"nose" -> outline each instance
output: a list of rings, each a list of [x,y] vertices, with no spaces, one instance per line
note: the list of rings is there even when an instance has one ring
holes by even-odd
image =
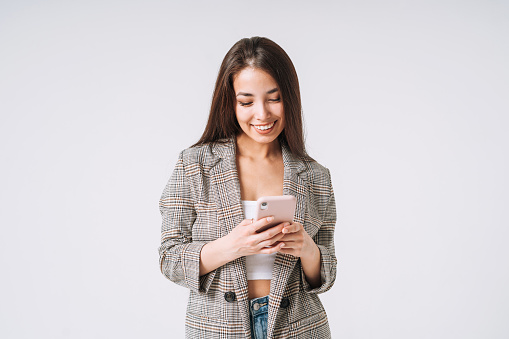
[[[258,120],[262,120],[263,121],[270,117],[271,114],[268,105],[264,102],[260,102],[255,109],[255,116]]]

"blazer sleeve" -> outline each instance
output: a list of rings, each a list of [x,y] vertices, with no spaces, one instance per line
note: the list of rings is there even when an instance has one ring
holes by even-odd
[[[336,207],[334,193],[331,180],[330,172],[327,168],[329,194],[324,212],[322,225],[319,230],[313,238],[319,249],[321,254],[321,280],[322,284],[316,288],[312,288],[307,281],[301,264],[301,279],[303,283],[304,290],[309,293],[319,294],[328,291],[333,285],[336,279],[337,259],[335,255],[334,238],[334,233],[336,221]]]
[[[175,283],[202,294],[207,293],[214,277],[216,270],[199,277],[200,253],[206,242],[192,241],[192,228],[196,218],[196,211],[194,207],[194,201],[189,181],[186,176],[183,158],[184,150],[179,156],[176,166],[167,184],[164,189],[159,202],[159,208],[162,216],[161,243],[159,249],[159,259],[160,269],[164,276]]]

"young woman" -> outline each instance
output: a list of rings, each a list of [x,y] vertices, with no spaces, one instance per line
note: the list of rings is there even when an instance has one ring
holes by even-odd
[[[318,295],[330,289],[335,281],[337,262],[334,249],[334,231],[336,219],[335,203],[329,170],[305,154],[298,78],[291,60],[281,47],[267,38],[254,37],[239,40],[227,53],[221,65],[215,87],[208,123],[201,138],[196,144],[180,153],[176,166],[161,196],[162,236],[159,250],[161,271],[170,280],[190,289],[186,318],[186,338],[331,338],[326,314]],[[253,206],[260,196],[294,195],[297,203],[294,219],[261,232],[256,231],[271,221],[270,217],[254,220]]]

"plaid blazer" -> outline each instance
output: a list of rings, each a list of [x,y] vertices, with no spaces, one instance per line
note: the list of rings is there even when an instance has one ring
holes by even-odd
[[[180,153],[176,166],[162,194],[159,204],[162,220],[161,245],[159,249],[159,260],[161,272],[170,280],[190,290],[186,315],[186,338],[198,339],[223,338],[251,338],[247,277],[245,262],[245,257],[238,258],[200,277],[199,272],[200,251],[205,244],[226,235],[244,219],[235,156],[235,138],[207,145],[188,148]],[[269,298],[267,338],[331,338],[327,316],[318,295],[330,289],[335,281],[337,261],[334,248],[334,231],[336,220],[336,208],[329,170],[314,161],[297,159],[286,146],[282,145],[284,168],[283,194],[296,196],[297,203],[294,221],[302,223],[305,229],[318,246],[321,253],[321,272],[322,286],[312,289],[306,281],[299,258],[287,254],[277,253],[274,263]]]

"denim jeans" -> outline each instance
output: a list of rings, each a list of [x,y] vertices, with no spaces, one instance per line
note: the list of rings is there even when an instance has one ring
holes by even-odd
[[[249,302],[250,309],[251,327],[252,339],[266,339],[267,333],[268,307],[268,296],[252,299]]]

